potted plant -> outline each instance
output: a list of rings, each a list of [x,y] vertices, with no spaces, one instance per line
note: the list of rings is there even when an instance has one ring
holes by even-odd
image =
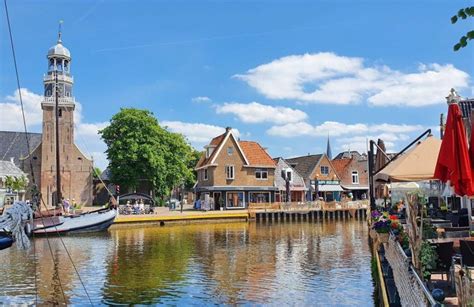
[[[376,231],[378,240],[381,243],[387,243],[388,241],[391,222],[391,221],[384,218],[382,218],[377,221],[373,223],[372,228]]]

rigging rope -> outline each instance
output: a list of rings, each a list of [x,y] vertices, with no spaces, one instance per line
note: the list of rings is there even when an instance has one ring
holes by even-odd
[[[4,0],[4,3],[7,21],[12,52],[14,63],[17,85],[18,89],[21,108],[26,141],[28,153],[28,155],[31,153],[25,115],[18,70],[11,26],[9,15],[8,11],[7,0]],[[72,264],[82,286],[92,306],[93,304],[85,286],[75,265],[70,254],[59,233],[56,226],[54,226],[62,244]],[[33,166],[31,157],[29,163],[31,174],[33,186],[35,187],[36,185]],[[37,278],[36,269],[36,261],[35,264],[35,300],[37,301],[38,297]],[[47,210],[47,207],[41,195],[40,199],[41,197],[39,209],[40,216],[44,225],[44,220],[41,211],[41,203],[43,203]],[[67,304],[65,295],[59,275],[58,278],[64,302]],[[50,252],[53,260],[53,253],[49,238],[46,233],[46,237]],[[33,250],[36,252],[36,249]],[[34,239],[34,232],[33,237]]]

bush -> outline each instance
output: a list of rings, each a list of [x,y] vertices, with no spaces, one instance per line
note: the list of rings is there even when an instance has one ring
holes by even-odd
[[[431,246],[427,241],[423,241],[421,247],[420,253],[419,255],[421,266],[421,271],[422,275],[425,280],[429,280],[431,275],[431,272],[436,269],[437,259],[438,261],[438,256],[435,247]]]

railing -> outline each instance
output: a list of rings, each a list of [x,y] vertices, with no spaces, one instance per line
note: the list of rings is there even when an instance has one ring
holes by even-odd
[[[74,104],[75,102],[75,101],[74,97],[59,97],[58,100],[58,104]],[[56,101],[54,96],[50,96],[52,97],[44,97],[44,98],[43,102],[46,103],[53,103],[53,105]]]
[[[426,305],[434,306],[436,302],[431,295],[429,291],[411,264],[410,257],[409,259],[393,235],[390,235],[388,243],[384,244],[385,250],[385,256],[389,263],[392,269],[395,283],[399,294],[402,306],[428,306]]]
[[[58,74],[58,81],[63,81],[74,82],[74,80],[73,76],[68,73],[64,73],[66,74]],[[53,74],[48,74],[43,76],[43,81],[48,81],[55,80],[55,75]]]

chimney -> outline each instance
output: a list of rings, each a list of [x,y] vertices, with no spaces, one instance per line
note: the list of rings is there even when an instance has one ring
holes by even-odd
[[[230,132],[232,129],[231,127],[226,127],[225,130],[226,128],[226,133]]]

